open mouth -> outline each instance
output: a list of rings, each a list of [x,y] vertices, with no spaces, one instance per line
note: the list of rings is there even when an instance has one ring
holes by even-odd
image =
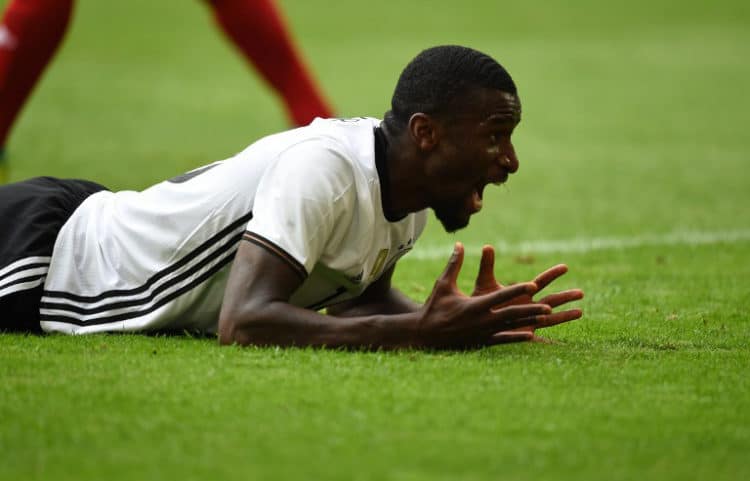
[[[508,175],[508,171],[504,170],[503,170],[499,176],[494,179],[492,183],[496,185],[500,185],[505,183],[508,179],[509,173]]]
[[[480,182],[470,194],[469,209],[472,214],[480,211],[483,204],[483,197],[484,189],[488,184],[484,182]],[[494,185],[500,185],[505,183],[508,178],[508,171],[503,171],[501,175],[495,178],[491,183]]]
[[[469,209],[472,214],[478,212],[482,209],[483,201],[482,197],[483,195],[484,186],[479,186],[473,191],[472,191],[469,204]]]

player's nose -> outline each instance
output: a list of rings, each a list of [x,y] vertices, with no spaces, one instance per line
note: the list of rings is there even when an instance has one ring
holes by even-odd
[[[518,171],[519,165],[519,161],[512,143],[508,142],[508,148],[504,152],[504,165],[509,173],[514,173]]]

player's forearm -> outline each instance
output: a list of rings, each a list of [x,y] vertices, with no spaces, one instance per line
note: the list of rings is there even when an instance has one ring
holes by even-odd
[[[327,312],[332,315],[339,317],[353,317],[368,316],[380,314],[403,314],[417,312],[423,305],[414,301],[395,288],[391,288],[386,294],[381,297],[374,297],[370,298],[362,297],[346,302],[335,305],[328,308]]]
[[[261,308],[248,309],[245,314],[222,314],[219,329],[219,340],[223,344],[329,347],[376,348],[388,349],[410,347],[418,347],[420,343],[418,333],[419,318],[417,311],[397,314],[378,314],[350,317],[327,316],[280,301],[268,303]]]

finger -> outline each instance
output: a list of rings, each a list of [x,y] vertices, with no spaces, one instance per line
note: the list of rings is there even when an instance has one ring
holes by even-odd
[[[517,297],[526,295],[527,296],[532,295],[538,291],[536,284],[532,282],[528,282],[524,283],[521,283],[499,289],[499,290],[472,298],[472,300],[479,309],[487,309],[500,304]]]
[[[534,339],[534,332],[515,332],[511,331],[509,332],[502,332],[494,334],[489,340],[488,345],[506,344],[509,343],[526,342],[530,341]]]
[[[564,274],[568,271],[567,265],[563,264],[558,264],[546,270],[538,275],[534,280],[537,285],[539,290],[543,289],[552,282],[556,279]]]
[[[493,246],[485,245],[482,249],[482,254],[478,274],[475,283],[475,287],[473,295],[479,295],[486,292],[497,289],[499,285],[496,280],[494,274],[494,261],[495,259]]]
[[[507,306],[497,310],[490,311],[491,315],[488,321],[488,328],[495,332],[499,332],[526,326],[536,325],[548,315],[552,313],[551,309],[548,305],[536,304],[523,304]]]
[[[505,322],[505,328],[498,329],[497,335],[501,332],[513,331],[518,332],[522,330],[532,332],[536,329],[554,326],[566,322],[578,319],[583,315],[581,308],[569,310],[550,314],[541,314]]]
[[[545,297],[538,302],[546,304],[554,308],[566,303],[573,301],[582,299],[584,295],[583,291],[579,289],[573,289],[549,295]]]
[[[451,286],[455,286],[458,276],[460,272],[464,257],[464,245],[460,242],[456,242],[454,245],[454,250],[443,273],[440,278],[440,280],[444,280],[449,282]]]
[[[498,334],[502,332],[533,332],[539,325],[542,322],[547,318],[548,314],[538,314],[511,320],[506,320],[500,325],[495,325],[495,334]]]
[[[581,309],[573,309],[554,313],[543,317],[537,326],[539,328],[549,327],[557,325],[563,323],[572,321],[581,318],[583,313]]]

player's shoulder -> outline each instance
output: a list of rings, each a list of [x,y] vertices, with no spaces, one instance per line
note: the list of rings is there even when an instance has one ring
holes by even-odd
[[[374,118],[364,117],[357,117],[355,118],[337,118],[323,119],[319,118],[315,120],[307,127],[311,136],[325,142],[329,142],[333,145],[338,147],[353,155],[359,155],[364,148],[366,152],[371,152],[374,144],[374,129],[380,124],[380,120]]]
[[[369,177],[370,171],[374,169],[374,130],[381,122],[374,118],[360,117],[348,119],[317,119],[307,126],[292,130],[269,138],[270,142],[276,145],[278,158],[294,164],[303,171],[311,169],[317,170],[358,171]]]
[[[323,133],[325,132],[337,137],[341,136],[348,137],[360,135],[363,132],[370,132],[381,123],[381,120],[373,117],[351,117],[349,118],[317,118],[307,126],[314,131]]]
[[[316,137],[328,148],[350,162],[354,168],[369,177],[375,174],[374,152],[375,140],[374,134],[375,128],[381,124],[379,119],[368,117],[317,119],[309,126]]]
[[[262,154],[266,156],[276,154],[280,154],[290,150],[298,151],[303,150],[308,150],[310,155],[314,155],[316,150],[333,152],[350,157],[372,150],[374,135],[374,129],[379,125],[380,121],[374,118],[360,117],[359,118],[343,119],[334,118],[330,119],[317,118],[309,125],[266,136],[253,143],[239,155]]]

